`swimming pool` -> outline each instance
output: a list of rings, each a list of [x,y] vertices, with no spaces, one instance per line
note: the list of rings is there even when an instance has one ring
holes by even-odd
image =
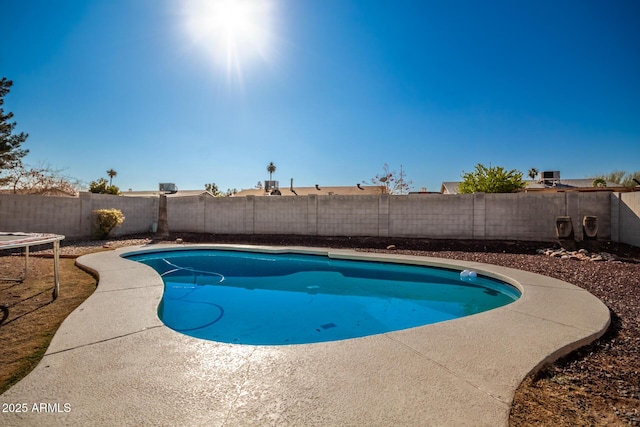
[[[163,297],[158,308],[158,316],[169,328],[194,337],[220,342],[259,345],[283,345],[333,341],[372,335],[455,319],[504,306],[519,298],[520,292],[510,284],[479,274],[461,274],[461,270],[381,262],[334,259],[326,256],[291,253],[270,253],[205,249],[142,252],[124,255],[128,259],[144,263],[155,269],[162,277],[165,285]]]

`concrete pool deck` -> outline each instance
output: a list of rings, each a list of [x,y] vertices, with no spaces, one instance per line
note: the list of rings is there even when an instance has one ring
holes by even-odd
[[[492,426],[507,425],[514,391],[529,372],[601,336],[609,325],[609,311],[603,303],[585,290],[559,280],[519,270],[472,262],[318,248],[285,248],[230,245],[157,245],[126,248],[82,256],[77,263],[99,275],[98,289],[62,323],[39,365],[24,379],[0,396],[4,411],[0,415],[1,425],[167,425],[237,426],[258,425],[325,426],[452,425]],[[333,257],[356,259],[399,260],[406,263],[460,267],[508,281],[523,291],[519,301],[491,311],[437,324],[349,340],[291,346],[254,346],[219,343],[188,337],[165,327],[156,313],[164,289],[160,276],[148,266],[120,257],[128,251],[169,249],[224,248],[328,254]],[[24,404],[19,414],[10,405]]]

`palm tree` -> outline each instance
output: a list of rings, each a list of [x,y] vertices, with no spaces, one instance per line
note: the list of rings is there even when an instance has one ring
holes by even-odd
[[[267,167],[267,171],[269,172],[270,176],[270,182],[272,179],[272,174],[276,171],[276,167],[273,162],[270,162],[268,166]]]
[[[109,182],[109,186],[113,185],[112,184],[112,180],[116,175],[117,177],[117,171],[116,171],[113,169],[109,169],[106,173],[110,178]]]
[[[536,176],[537,176],[539,172],[538,169],[534,168],[530,168],[528,172],[528,176],[533,180],[534,180]]]

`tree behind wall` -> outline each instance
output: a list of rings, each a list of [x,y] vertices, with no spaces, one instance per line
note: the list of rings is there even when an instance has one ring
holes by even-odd
[[[113,185],[108,185],[106,178],[99,178],[98,180],[90,182],[89,186],[89,190],[91,193],[106,194],[110,194],[117,195],[120,193],[118,187]]]
[[[273,162],[270,162],[268,166],[267,167],[267,171],[268,171],[270,176],[269,179],[270,180],[272,180],[272,175],[276,170],[277,168]]]
[[[205,190],[209,192],[216,197],[229,197],[237,193],[239,191],[235,188],[231,189],[227,189],[227,191],[223,193],[219,190],[218,186],[214,183],[207,183],[209,184],[205,184]]]
[[[106,171],[106,172],[109,177],[109,186],[113,185],[112,184],[112,180],[116,175],[117,177],[117,171],[113,170],[115,169],[110,169]]]
[[[395,171],[390,171],[389,165],[385,163],[383,166],[383,174],[378,174],[370,180],[370,183],[380,188],[381,193],[394,195],[399,194],[404,194],[409,192],[413,183],[411,180],[406,180],[406,175],[401,166],[401,170],[400,174]],[[362,184],[368,184],[365,180]]]
[[[62,174],[62,170],[57,170],[48,165],[44,165],[33,167],[29,167],[21,165],[8,171],[5,184],[0,187],[14,194],[26,194],[49,195],[57,196],[64,195],[75,196],[82,187],[80,180]]]
[[[616,183],[622,186],[627,187],[634,187],[638,185],[634,179],[640,181],[640,171],[637,171],[629,173],[619,170],[615,170],[609,173],[591,176],[590,178],[594,180],[594,181],[600,179],[606,182],[611,183]]]
[[[516,170],[506,171],[503,167],[495,166],[491,166],[487,167],[479,163],[475,166],[475,171],[467,173],[463,172],[463,180],[458,187],[458,192],[462,194],[467,194],[479,192],[490,193],[511,193],[516,191],[525,187],[526,183],[522,179],[523,173]]]
[[[8,122],[13,117],[13,113],[9,112],[5,114],[2,108],[4,101],[4,96],[9,92],[13,82],[5,77],[0,78],[0,185],[6,184],[7,178],[1,174],[6,170],[10,170],[22,166],[21,160],[29,151],[21,148],[21,144],[25,142],[28,137],[26,133],[13,134],[17,122]]]

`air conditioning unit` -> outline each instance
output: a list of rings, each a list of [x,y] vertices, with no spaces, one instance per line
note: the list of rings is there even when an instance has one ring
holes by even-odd
[[[159,190],[160,192],[171,193],[176,193],[178,190],[177,185],[173,183],[160,183],[159,186]]]
[[[556,183],[560,181],[560,171],[544,171],[539,173],[539,180],[537,180],[541,183],[550,184]]]
[[[269,192],[274,190],[278,190],[279,188],[279,181],[271,180],[265,180],[264,183],[264,187],[265,191]]]

